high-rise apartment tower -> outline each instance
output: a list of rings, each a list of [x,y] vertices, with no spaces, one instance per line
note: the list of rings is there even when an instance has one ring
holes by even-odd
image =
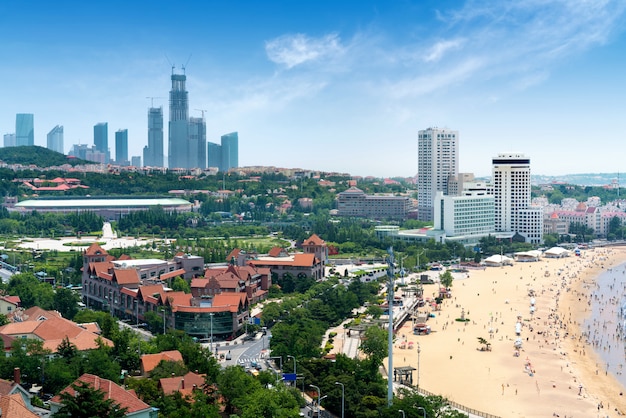
[[[54,151],[58,152],[62,154],[64,153],[64,133],[63,126],[57,125],[47,134],[47,148]]]
[[[125,166],[129,165],[128,152],[128,129],[121,129],[115,132],[115,161],[117,165]]]
[[[195,165],[190,162],[189,129],[189,121],[188,113],[189,109],[188,96],[186,89],[186,75],[182,74],[171,74],[171,88],[169,96],[169,128],[168,151],[168,166],[170,169],[175,168],[190,168]],[[194,159],[193,163],[197,162]]]
[[[163,111],[162,107],[157,108],[151,107],[148,111],[148,143],[147,147],[144,147],[143,155],[144,165],[152,167],[164,167],[164,157],[163,152],[164,148],[164,144],[163,140],[164,136],[163,131]]]
[[[445,195],[449,195],[448,180],[458,175],[459,165],[458,155],[459,145],[459,135],[458,131],[436,128],[437,127],[418,131],[418,174],[417,178],[418,198],[418,220],[429,222],[434,221],[434,203],[436,192],[441,191]]]
[[[30,146],[34,145],[34,114],[23,114],[19,113],[21,114],[16,114],[16,146]]]

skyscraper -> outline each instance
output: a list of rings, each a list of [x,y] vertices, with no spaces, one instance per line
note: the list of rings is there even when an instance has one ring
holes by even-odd
[[[13,133],[9,134],[5,134],[3,138],[3,146],[6,147],[12,147],[16,146],[16,135]]]
[[[459,142],[459,132],[435,127],[418,131],[418,173],[417,177],[418,199],[418,220],[429,222],[434,220],[434,201],[436,192],[441,191],[444,195],[448,195],[448,179],[458,176],[459,164],[458,158]]]
[[[190,151],[190,157],[191,167],[197,167],[205,170],[207,162],[207,152],[206,129],[206,123],[204,118],[196,118],[192,117],[189,121],[189,137]]]
[[[221,171],[228,171],[229,169],[238,167],[238,132],[233,132],[221,136]]]
[[[191,168],[189,156],[190,154],[189,140],[188,101],[188,93],[186,90],[186,74],[171,74],[171,80],[172,85],[169,96],[169,118],[168,159],[168,166],[170,169],[175,168]]]
[[[208,142],[207,147],[207,155],[208,167],[217,167],[219,171],[222,171],[221,166],[221,145],[212,142]]]
[[[542,242],[543,236],[543,210],[539,207],[531,207],[531,180],[530,159],[523,154],[515,153],[502,153],[492,159],[492,193],[495,199],[495,232],[508,232],[512,234],[516,233],[524,237],[527,242],[538,243]]]
[[[163,152],[164,148],[163,137],[163,111],[162,107],[157,108],[151,107],[148,111],[148,146],[144,148],[144,165],[154,167],[164,167],[164,157]]]
[[[128,129],[121,129],[115,132],[115,161],[117,165],[122,165],[124,166],[129,165],[128,152]]]
[[[47,148],[54,151],[64,154],[64,133],[63,126],[57,125],[47,134]]]
[[[99,123],[94,126],[94,144],[96,151],[99,151],[105,155],[105,163],[109,162],[108,137],[108,123],[104,122],[103,123]]]
[[[16,116],[16,146],[30,146],[34,145],[34,114],[21,114],[17,113]]]

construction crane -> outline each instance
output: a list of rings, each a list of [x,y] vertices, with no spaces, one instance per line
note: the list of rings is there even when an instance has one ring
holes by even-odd
[[[208,110],[202,109],[193,109],[200,112],[201,112],[202,116],[202,119],[205,119],[205,112],[208,112]]]
[[[153,104],[154,99],[162,99],[166,97],[156,97],[148,96],[145,98],[150,99],[151,99],[151,107],[154,107]]]

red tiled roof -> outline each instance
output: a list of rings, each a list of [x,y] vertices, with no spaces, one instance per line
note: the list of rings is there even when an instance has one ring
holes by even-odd
[[[176,392],[180,392],[183,396],[190,395],[195,387],[199,389],[205,384],[205,374],[197,374],[193,372],[189,372],[183,376],[178,376],[167,378],[163,378],[159,380],[159,385],[165,395],[170,395]]]
[[[175,278],[175,277],[184,275],[185,274],[185,270],[183,269],[178,269],[171,272],[161,274],[160,279],[163,280],[167,280],[171,278]]]
[[[142,401],[133,393],[124,389],[111,381],[92,374],[83,374],[73,383],[83,382],[97,390],[104,392],[104,398],[113,400],[122,407],[127,409],[127,414],[150,409],[151,407]],[[77,395],[71,385],[62,390],[61,393],[69,393],[74,396]],[[62,404],[60,394],[51,399],[51,403]]]
[[[279,257],[283,251],[283,248],[279,247],[274,247],[269,251],[268,255],[271,257]]]
[[[324,245],[325,243],[325,241],[320,238],[317,234],[314,234],[304,241],[305,246],[306,245]]]
[[[117,283],[121,285],[132,284],[140,284],[140,279],[137,270],[133,268],[127,268],[123,269],[114,269],[113,275]]]
[[[38,418],[38,415],[28,409],[21,395],[16,393],[12,395],[0,395],[0,409],[3,418]]]
[[[311,253],[306,254],[298,253],[293,255],[293,260],[286,260],[278,258],[275,258],[271,260],[261,260],[257,259],[249,261],[249,264],[253,265],[270,266],[276,266],[280,265],[283,266],[306,267],[312,267],[315,263],[315,255]]]
[[[85,255],[91,256],[92,255],[108,255],[108,253],[97,243],[95,242],[89,246],[85,251]]]
[[[152,354],[146,354],[141,356],[142,370],[144,374],[148,374],[151,371],[162,361],[183,362],[182,354],[177,350],[172,350],[170,351],[164,351],[160,353]]]

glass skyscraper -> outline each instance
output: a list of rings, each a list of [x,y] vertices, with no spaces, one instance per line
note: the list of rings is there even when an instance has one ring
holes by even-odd
[[[148,146],[144,148],[144,153],[143,157],[144,161],[144,166],[157,167],[164,167],[164,157],[163,152],[164,148],[163,137],[163,111],[162,107],[157,108],[151,107],[148,111]]]
[[[64,133],[63,126],[57,125],[47,134],[47,148],[54,151],[64,154]]]
[[[94,126],[94,144],[96,151],[99,151],[105,155],[105,163],[109,163],[108,138],[108,123],[104,122],[103,123],[99,123]]]
[[[206,167],[207,144],[206,137],[206,124],[204,118],[197,118],[191,117],[189,123],[189,131],[190,159],[191,167],[197,167],[204,170]],[[195,163],[193,160],[195,157]]]
[[[34,114],[24,114],[20,113],[16,115],[16,146],[30,146],[34,145]]]
[[[221,145],[212,142],[208,142],[207,155],[208,167],[216,167],[220,171],[222,171],[221,166]]]
[[[234,132],[221,136],[221,171],[228,171],[229,169],[238,167],[238,132]]]
[[[129,165],[128,152],[128,129],[121,129],[115,132],[115,160],[116,164],[124,166]]]
[[[194,166],[197,159],[196,155],[192,165],[190,159],[191,152],[189,144],[188,93],[186,90],[186,75],[182,74],[171,74],[171,81],[172,85],[169,96],[170,100],[169,107],[170,114],[169,127],[168,152],[168,166],[170,169],[175,168],[190,168]],[[193,153],[196,154],[196,149],[193,149]]]

